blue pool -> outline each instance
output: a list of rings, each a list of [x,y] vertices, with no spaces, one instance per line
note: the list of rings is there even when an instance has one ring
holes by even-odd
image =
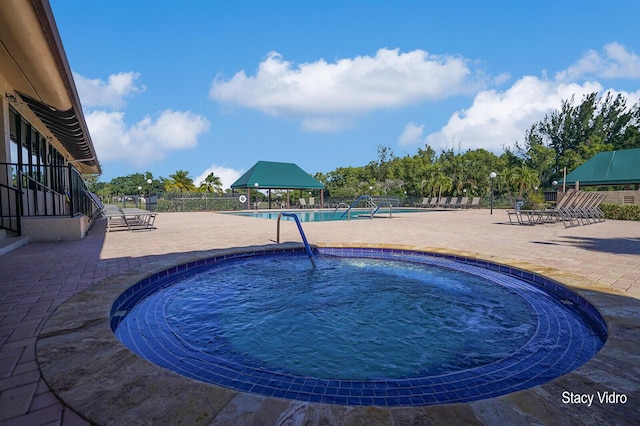
[[[347,220],[362,219],[365,215],[370,214],[370,210],[358,208],[350,211],[349,215],[345,214],[345,209],[341,210],[334,213],[334,210],[320,210],[298,211],[294,212],[299,218],[301,222],[314,222],[340,220]],[[258,211],[256,212],[235,212],[231,214],[249,217],[272,219],[277,219],[281,211]],[[426,212],[429,210],[423,209],[399,208],[393,208],[391,212],[391,216],[403,213],[411,213]],[[383,207],[375,214],[374,218],[390,218],[390,212],[388,207]],[[287,217],[282,217],[282,220],[294,220]]]
[[[313,270],[302,250],[250,252],[212,258],[164,271],[137,284],[118,298],[111,309],[112,328],[122,342],[145,359],[189,377],[241,391],[305,401],[352,405],[422,405],[469,401],[496,396],[544,383],[582,365],[604,345],[607,329],[599,313],[582,298],[546,278],[522,271],[477,260],[434,255],[420,252],[380,249],[322,248],[318,251],[318,270]]]

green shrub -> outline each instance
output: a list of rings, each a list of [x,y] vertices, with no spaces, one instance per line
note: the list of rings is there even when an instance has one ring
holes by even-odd
[[[186,212],[209,211],[226,211],[243,209],[243,205],[234,197],[208,197],[194,198],[176,198],[172,199],[160,198],[158,199],[157,210],[159,212]]]
[[[535,192],[528,195],[522,208],[525,210],[539,210],[547,208],[549,206],[545,202],[544,194]]]
[[[621,220],[640,221],[640,205],[626,204],[601,204],[600,207],[604,214],[607,219],[617,220]]]

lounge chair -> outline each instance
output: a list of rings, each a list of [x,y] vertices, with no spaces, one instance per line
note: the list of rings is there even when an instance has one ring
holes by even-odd
[[[480,197],[473,197],[471,203],[465,206],[462,207],[466,208],[479,208]]]
[[[524,210],[525,209],[515,210],[506,210],[511,224],[532,225],[545,223],[562,220],[565,226],[574,226],[579,223],[576,217],[577,213],[575,209],[576,203],[581,196],[581,191],[573,191],[565,194],[565,196],[558,202],[554,208],[550,209]]]
[[[430,201],[428,197],[423,197],[422,201],[421,203],[417,203],[413,206],[418,207],[429,207],[430,205]]]
[[[116,206],[111,205],[107,205],[102,209],[102,214],[107,220],[107,233],[116,230],[147,230],[154,229],[154,224],[156,216],[156,213],[136,208],[129,208],[121,209]]]
[[[576,220],[580,220],[582,225],[590,224],[604,220],[604,213],[599,209],[599,205],[606,196],[606,194],[595,192],[582,192],[579,199],[571,209],[571,211]]]
[[[305,199],[304,198],[300,198],[299,201],[301,208],[306,208],[307,204]]]
[[[554,210],[553,215],[562,219],[565,227],[571,226],[571,227],[579,225],[581,221],[579,216],[581,216],[580,207],[584,201],[584,191],[575,190],[566,193],[562,199],[557,204]]]
[[[121,209],[130,230],[146,230],[153,229],[154,223],[155,223],[156,213],[136,208],[128,208],[124,209]]]
[[[440,199],[437,204],[437,207],[441,208],[445,208],[449,205],[451,198],[452,197],[445,197],[447,198]]]
[[[315,198],[313,197],[309,197],[308,207],[311,208],[315,208]]]
[[[455,208],[459,207],[459,201],[460,201],[459,197],[451,197],[445,206],[447,208]]]

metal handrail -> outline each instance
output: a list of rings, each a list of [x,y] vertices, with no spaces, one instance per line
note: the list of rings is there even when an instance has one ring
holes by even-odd
[[[280,244],[280,222],[282,216],[295,218],[294,219],[296,223],[307,253],[314,269],[318,269],[317,268],[315,260],[315,256],[312,251],[310,247],[305,234],[302,228],[301,224],[297,215],[293,213],[283,212],[279,214],[277,220],[277,232],[276,243]]]
[[[356,198],[356,199],[348,208],[342,215],[343,218],[345,214],[349,214],[348,215],[347,219],[350,220],[350,212],[352,209],[354,207],[363,199],[368,201],[371,209],[372,214],[376,206],[371,196],[367,195],[363,195]]]
[[[20,202],[20,192],[16,188],[0,183],[0,229],[8,229],[15,232],[19,236],[21,236],[21,225]],[[7,194],[13,192],[15,199],[13,203],[11,202],[10,197],[7,197],[6,202],[8,209],[6,216],[8,217],[8,226],[5,226],[4,220],[5,216],[3,198],[1,192],[3,189],[8,191]],[[12,214],[12,205],[14,205],[16,211]],[[15,226],[13,226],[12,218],[15,218]]]
[[[65,166],[59,165],[48,165],[34,166],[32,171],[29,166],[24,164],[0,162],[0,181],[15,188],[19,193],[22,216],[68,216],[73,217],[80,212],[90,218],[94,212],[91,200],[86,194],[87,187],[80,173],[70,164]],[[40,199],[38,194],[47,194]]]
[[[388,205],[389,209],[389,216],[391,219],[392,215],[392,204],[389,202],[382,202],[373,212],[371,216],[373,219],[373,215],[375,215],[380,209],[382,207],[386,205]]]
[[[339,209],[341,207],[349,207],[349,205],[341,201],[332,213],[327,220],[331,220],[335,214]]]

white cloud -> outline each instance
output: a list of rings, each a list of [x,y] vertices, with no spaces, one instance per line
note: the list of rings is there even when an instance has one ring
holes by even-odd
[[[561,107],[561,102],[574,96],[579,101],[585,94],[602,91],[602,86],[596,82],[586,82],[580,85],[573,83],[568,84],[526,76],[517,81],[506,91],[486,90],[477,94],[471,107],[453,114],[446,125],[439,131],[426,137],[425,142],[434,148],[459,148],[463,150],[481,148],[496,152],[500,152],[504,146],[512,146],[515,141],[523,141],[526,131],[531,125],[540,120],[547,114]]]
[[[85,108],[95,107],[106,108],[122,108],[126,103],[126,98],[133,94],[144,92],[146,89],[144,85],[138,85],[137,80],[141,77],[139,73],[129,72],[109,75],[107,83],[100,79],[90,79],[74,72],[73,75],[81,102]]]
[[[414,122],[409,122],[405,127],[402,133],[398,139],[398,145],[403,146],[415,145],[421,142],[423,137],[424,125],[419,126],[413,123]]]
[[[471,80],[471,72],[466,59],[456,56],[445,56],[431,55],[421,49],[401,54],[398,49],[380,49],[375,56],[359,56],[329,63],[321,59],[312,63],[295,64],[285,60],[276,52],[272,52],[260,63],[255,76],[249,76],[242,70],[227,81],[220,78],[215,78],[210,91],[210,98],[222,103],[256,109],[275,116],[289,116],[302,118],[305,129],[324,131],[343,128],[335,117],[353,117],[373,110],[400,107],[424,100],[436,100],[463,93],[473,93],[483,82]]]
[[[593,50],[586,53],[581,59],[564,70],[556,74],[555,79],[547,79],[544,71],[543,77],[525,76],[514,82],[512,86],[503,91],[483,90],[476,95],[470,108],[455,112],[441,130],[427,136],[424,141],[435,149],[457,148],[466,149],[482,148],[495,152],[500,152],[504,146],[513,146],[515,141],[523,141],[527,130],[546,115],[560,108],[563,100],[574,98],[579,103],[585,95],[596,92],[602,95],[606,92],[602,84],[595,79],[584,81],[585,77],[632,78],[640,78],[640,57],[630,52],[623,46],[613,42],[604,47],[604,56]],[[629,93],[609,89],[613,95],[620,93],[626,98],[629,107],[640,99],[640,90]]]
[[[198,176],[194,180],[194,185],[199,186],[210,173],[213,173],[221,179],[223,189],[227,189],[246,171],[242,170],[238,170],[215,164],[213,164]]]
[[[628,50],[623,46],[617,43],[611,43],[604,46],[602,53],[592,50],[587,51],[582,58],[565,70],[559,72],[556,76],[557,81],[575,81],[585,77],[590,78],[594,77],[615,79],[616,78],[624,78],[635,79],[640,78],[640,56]]]
[[[210,124],[205,118],[191,112],[184,112],[164,110],[154,119],[148,116],[132,126],[126,126],[124,112],[90,111],[84,114],[96,150],[101,161],[122,160],[137,166],[142,166],[163,158],[168,151],[175,150],[189,149],[195,147],[199,136],[208,131]]]

